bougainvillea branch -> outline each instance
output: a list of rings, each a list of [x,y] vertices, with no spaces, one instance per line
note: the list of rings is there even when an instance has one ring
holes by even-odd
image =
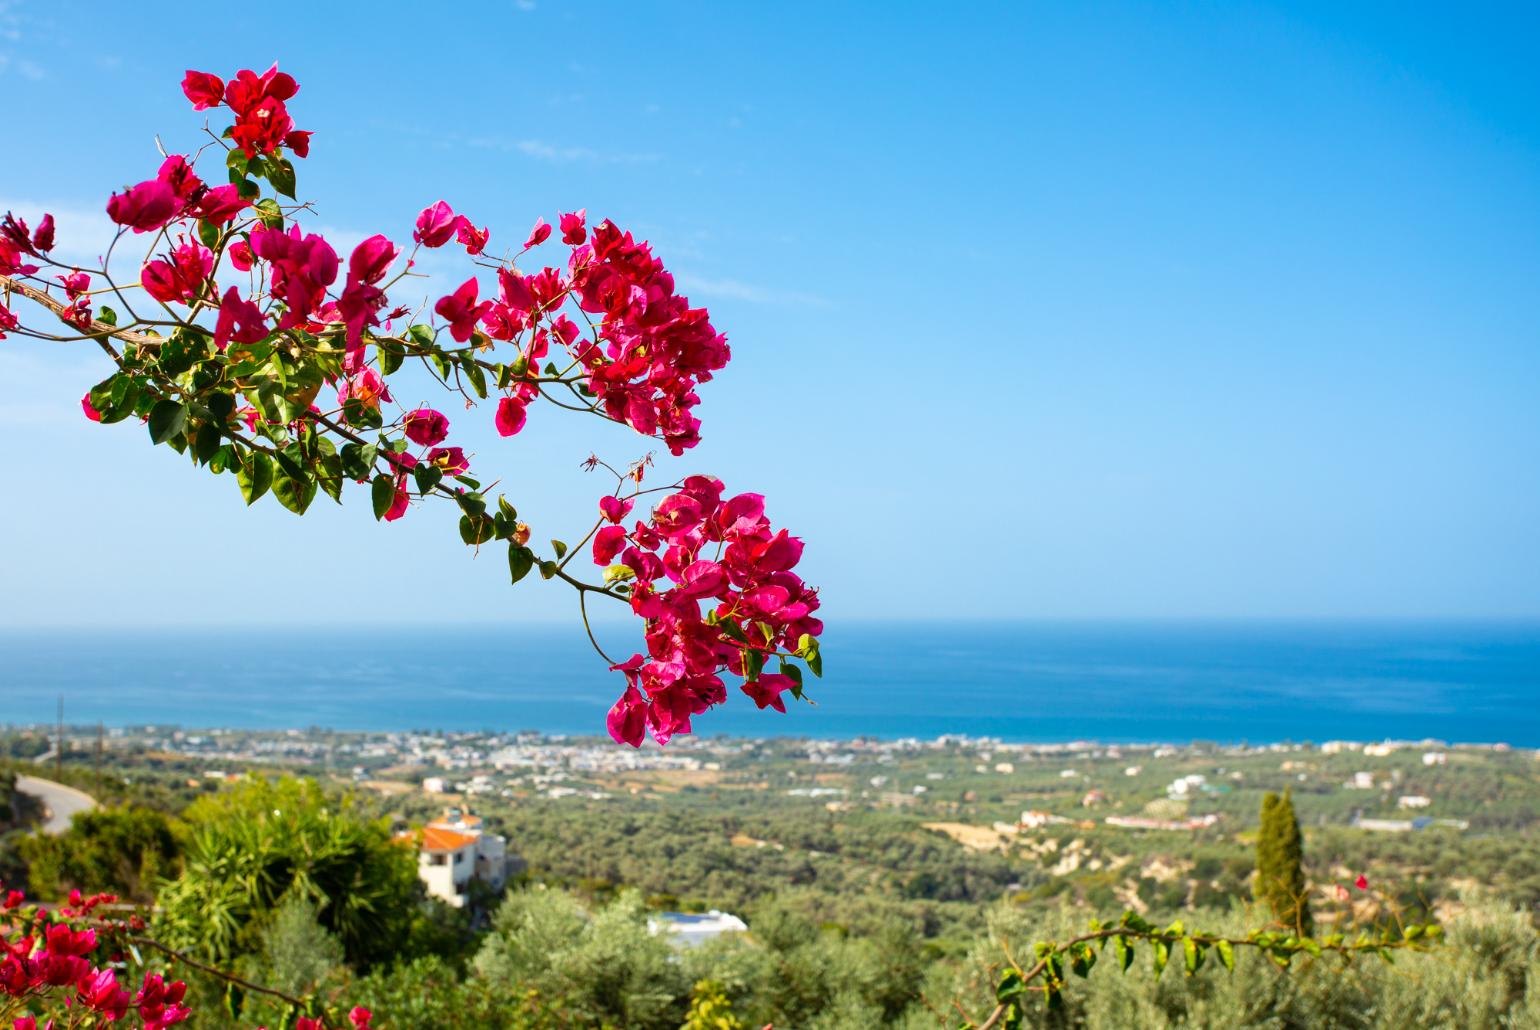
[[[294,1030],[369,1029],[373,1016],[369,1010],[355,1006],[344,1017],[333,1014],[314,997],[301,998],[253,982],[164,945],[143,933],[146,923],[141,911],[117,905],[118,898],[107,893],[85,897],[73,890],[67,903],[53,908],[26,904],[21,891],[0,891],[0,1025],[15,1030],[53,1030],[107,1026],[163,1030],[188,1020],[192,1013],[185,1001],[187,984],[146,968],[132,993],[120,978],[130,964],[146,967],[138,949],[153,950],[177,964],[186,965],[227,985],[227,1001],[249,993],[265,995],[284,1004]]]
[[[731,350],[704,308],[692,307],[652,249],[607,220],[591,226],[585,209],[558,215],[556,228],[540,218],[520,247],[494,259],[487,253],[492,232],[440,199],[421,210],[411,230],[410,250],[383,233],[364,239],[344,259],[321,235],[305,229],[314,205],[297,201],[294,160],[309,156],[313,134],[295,128],[289,105],[300,85],[275,66],[262,74],[243,69],[230,80],[190,70],[181,85],[194,111],[228,112],[233,122],[195,153],[164,155],[154,175],[111,195],[105,210],[117,229],[107,254],[90,269],[58,260],[54,220],[45,213],[35,229],[8,213],[0,223],[0,333],[59,342],[96,342],[117,367],[81,399],[85,416],[102,424],[141,419],[154,443],[169,445],[212,473],[232,473],[248,505],[267,495],[302,516],[321,492],[340,502],[349,483],[367,488],[375,518],[392,523],[429,500],[454,503],[461,537],[469,547],[505,543],[513,583],[534,571],[575,588],[590,641],[626,684],[606,723],[614,739],[638,746],[649,733],[659,744],[691,729],[691,719],[727,699],[727,674],[758,707],[785,712],[784,693],[802,698],[803,669],[821,676],[819,596],[796,572],[803,542],[769,522],[760,494],[730,494],[715,477],[691,474],[666,487],[642,486],[653,463],[645,458],[621,473],[593,457],[585,465],[613,473],[617,484],[600,500],[598,521],[574,550],[554,538],[546,555],[531,548],[531,528],[453,439],[450,419],[436,408],[397,406],[389,380],[410,362],[468,407],[486,404],[499,437],[518,436],[537,401],[623,425],[680,456],[700,441],[697,389],[727,365]],[[391,296],[412,279],[422,250],[463,249],[472,274],[429,306],[402,304]],[[589,625],[589,594],[625,604],[642,620],[645,649],[620,662],[605,655]],[[147,245],[130,281],[117,279],[112,254],[132,243]],[[565,249],[564,261],[537,267],[536,251],[549,243]],[[596,581],[576,573],[572,559],[583,550],[594,559]],[[46,319],[23,323],[11,306],[20,297]],[[659,493],[652,510],[632,513],[639,499]]]
[[[1050,1008],[1061,1006],[1066,985],[1066,964],[1074,975],[1087,977],[1110,942],[1114,948],[1114,958],[1121,971],[1127,972],[1137,957],[1137,945],[1149,946],[1152,973],[1158,980],[1174,956],[1188,977],[1198,972],[1211,951],[1225,970],[1234,971],[1237,949],[1254,949],[1285,969],[1299,956],[1318,958],[1333,953],[1345,960],[1369,954],[1391,962],[1395,950],[1426,948],[1442,939],[1442,928],[1436,924],[1384,927],[1355,934],[1333,933],[1319,938],[1283,930],[1257,930],[1242,938],[1189,931],[1180,920],[1161,929],[1131,911],[1109,926],[1093,920],[1088,931],[1063,942],[1044,941],[1034,944],[1032,963],[1022,963],[1010,956],[996,988],[997,1006],[978,1023],[965,1016],[959,1030],[1018,1030],[1028,1017],[1029,1001],[1040,994]]]

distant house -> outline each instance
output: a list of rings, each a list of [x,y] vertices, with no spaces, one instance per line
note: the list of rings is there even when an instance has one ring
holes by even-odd
[[[1024,810],[1021,815],[1018,826],[1023,829],[1033,829],[1040,828],[1048,824],[1052,818],[1050,813],[1038,810]]]
[[[508,860],[506,841],[502,836],[485,832],[481,817],[456,809],[450,809],[439,819],[429,823],[416,833],[409,832],[399,835],[405,839],[415,839],[419,845],[418,874],[429,893],[456,907],[464,907],[472,878],[481,881],[494,890],[500,890],[507,878]]]
[[[717,910],[701,914],[665,912],[648,919],[648,931],[653,935],[668,934],[671,944],[683,948],[696,947],[725,934],[746,932],[748,928],[742,918]]]

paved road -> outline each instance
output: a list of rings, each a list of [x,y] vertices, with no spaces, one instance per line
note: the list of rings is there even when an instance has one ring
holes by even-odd
[[[48,780],[19,774],[16,780],[17,791],[40,799],[49,814],[41,828],[45,834],[58,835],[68,831],[74,814],[96,808],[96,801],[90,796],[74,788]]]

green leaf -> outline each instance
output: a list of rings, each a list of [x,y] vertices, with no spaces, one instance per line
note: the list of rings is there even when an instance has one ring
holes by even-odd
[[[509,503],[504,495],[499,495],[498,502],[499,511],[504,517],[510,521],[515,521],[517,518],[517,512],[513,505]]]
[[[374,515],[377,521],[382,519],[394,502],[395,494],[395,486],[392,477],[386,474],[380,474],[373,479],[371,486],[371,501]]]
[[[527,547],[510,542],[509,553],[508,557],[510,570],[511,582],[516,584],[528,574],[534,563],[533,553]]]
[[[353,477],[344,477],[340,459],[334,454],[327,454],[318,461],[318,476],[317,483],[320,489],[333,499],[340,505],[344,479]],[[328,447],[332,446],[329,440],[322,438],[322,442]]]
[[[206,405],[213,416],[221,425],[229,421],[235,409],[235,400],[232,394],[223,391],[210,394],[205,401]]]
[[[539,570],[543,579],[549,580],[555,577],[559,570],[557,564],[552,561],[543,561],[539,563]]]
[[[1134,958],[1134,949],[1126,936],[1121,935],[1113,938],[1117,957],[1121,971],[1126,973]]]
[[[816,639],[814,639],[804,660],[808,668],[816,677],[821,678],[823,673],[820,648]]]
[[[467,545],[476,546],[487,542],[493,538],[495,530],[492,520],[484,515],[471,516],[463,515],[459,521],[460,534],[463,540]]]
[[[211,249],[217,248],[221,233],[218,226],[206,220],[200,220],[197,225],[197,232],[200,240],[203,244]]]
[[[221,433],[217,426],[211,422],[204,422],[197,429],[193,442],[193,454],[200,463],[207,464],[220,447]]]
[[[1089,975],[1097,960],[1097,952],[1087,944],[1083,943],[1071,951],[1071,970],[1077,975],[1083,978]]]
[[[351,443],[344,444],[340,452],[342,471],[350,478],[356,480],[367,478],[371,473],[378,455],[378,447],[374,444],[361,444]]]
[[[307,477],[297,478],[286,475],[280,475],[275,478],[273,485],[273,492],[283,506],[298,515],[303,515],[314,499],[317,489],[317,484]]]
[[[551,544],[558,560],[564,558],[568,549],[566,543],[560,540],[552,539]]]
[[[252,504],[269,490],[273,482],[273,461],[264,453],[255,450],[236,470],[237,479],[244,498],[248,506]]]
[[[424,349],[432,349],[436,344],[436,337],[434,331],[427,325],[418,324],[411,326],[408,330],[407,335],[415,344]]]
[[[1227,940],[1220,940],[1215,943],[1215,949],[1219,957],[1221,964],[1228,970],[1233,972],[1235,965],[1234,951],[1231,943]]]
[[[1170,950],[1169,942],[1157,938],[1152,941],[1153,953],[1153,966],[1155,978],[1159,980],[1168,962]]]
[[[257,216],[264,226],[271,229],[282,229],[284,225],[284,218],[279,204],[273,198],[264,198],[255,203],[254,210]]]
[[[791,690],[792,696],[799,700],[804,699],[803,691],[804,687],[802,670],[782,657],[778,659],[780,673],[786,675],[794,681]]]
[[[476,394],[482,399],[487,399],[488,393],[485,374],[472,355],[466,355],[461,362],[462,369]]]
[[[765,657],[763,652],[751,648],[742,650],[743,665],[745,672],[745,680],[753,681],[758,679],[763,670]]]
[[[612,564],[604,569],[602,575],[603,581],[607,584],[628,580],[635,577],[635,571],[625,564]]]
[[[996,995],[998,1004],[1006,1004],[1012,1002],[1026,993],[1026,986],[1019,971],[1013,968],[1006,971],[999,982]]]
[[[1201,967],[1203,960],[1203,953],[1198,944],[1192,937],[1184,937],[1182,942],[1186,975],[1191,976]]]
[[[266,161],[266,177],[276,191],[284,196],[294,199],[295,195],[296,179],[294,167],[288,159],[282,158],[269,157]]]
[[[246,992],[234,983],[227,983],[224,998],[225,1008],[232,1021],[240,1019]]]
[[[443,471],[436,466],[422,462],[413,468],[413,475],[420,494],[425,495],[432,491],[437,484],[443,479]]]
[[[161,444],[182,432],[186,424],[187,410],[185,405],[172,400],[163,400],[156,403],[150,413],[148,423],[150,436],[154,444]]]

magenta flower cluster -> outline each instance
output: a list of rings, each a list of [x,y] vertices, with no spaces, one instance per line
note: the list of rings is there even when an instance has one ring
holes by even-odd
[[[648,520],[624,524],[634,502],[611,495],[600,501],[601,514],[608,523],[593,536],[592,560],[633,581],[631,609],[645,620],[647,655],[637,654],[612,668],[627,675],[627,689],[611,710],[606,723],[613,739],[639,747],[646,732],[663,745],[674,735],[691,731],[691,718],[726,700],[722,671],[745,678],[741,688],[759,707],[786,712],[782,694],[800,683],[791,673],[762,671],[767,657],[790,657],[805,650],[804,640],[822,634],[818,594],[793,571],[802,556],[803,541],[771,526],[764,513],[764,497],[749,492],[723,500],[723,485],[713,477],[693,475],[657,504]]]

